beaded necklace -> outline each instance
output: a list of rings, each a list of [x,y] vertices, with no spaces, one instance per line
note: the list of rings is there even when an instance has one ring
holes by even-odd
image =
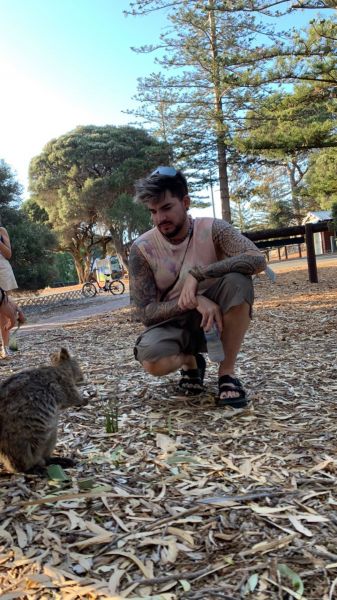
[[[189,223],[189,227],[187,232],[185,236],[182,239],[178,240],[175,241],[170,239],[166,236],[164,236],[170,243],[174,245],[178,245],[182,243],[188,238],[191,236],[191,233],[193,229],[193,221],[192,217],[188,216]]]

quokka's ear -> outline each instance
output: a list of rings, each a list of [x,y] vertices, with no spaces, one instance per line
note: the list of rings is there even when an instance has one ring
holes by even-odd
[[[51,357],[51,361],[54,365],[66,360],[68,360],[70,357],[68,350],[65,348],[60,348],[62,349],[58,352],[52,354]]]
[[[62,347],[59,353],[59,356],[60,360],[65,360],[70,358],[70,355],[67,349]]]

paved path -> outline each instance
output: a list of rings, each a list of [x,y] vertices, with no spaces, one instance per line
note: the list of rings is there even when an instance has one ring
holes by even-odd
[[[86,307],[68,309],[70,307],[64,307],[64,311],[51,316],[42,316],[39,318],[34,317],[34,323],[29,323],[29,317],[28,319],[28,323],[20,328],[20,335],[34,331],[50,329],[73,323],[91,316],[107,313],[129,305],[129,294],[127,293],[120,296],[115,296],[105,295],[95,297]]]

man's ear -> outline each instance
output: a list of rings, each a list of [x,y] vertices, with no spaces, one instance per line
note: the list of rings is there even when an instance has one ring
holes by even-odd
[[[187,210],[189,209],[191,201],[189,195],[185,195],[183,198],[183,202],[186,209]]]

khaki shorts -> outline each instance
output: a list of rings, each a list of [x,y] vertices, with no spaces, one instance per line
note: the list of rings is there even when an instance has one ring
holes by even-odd
[[[195,355],[199,352],[206,352],[207,348],[203,331],[200,327],[201,315],[197,310],[191,310],[181,315],[147,328],[137,339],[134,350],[135,359],[142,363],[146,361],[155,362],[162,358],[174,355],[183,354]],[[228,273],[202,294],[220,306],[224,314],[231,308],[246,302],[252,307],[254,300],[254,291],[251,277],[237,273]]]

